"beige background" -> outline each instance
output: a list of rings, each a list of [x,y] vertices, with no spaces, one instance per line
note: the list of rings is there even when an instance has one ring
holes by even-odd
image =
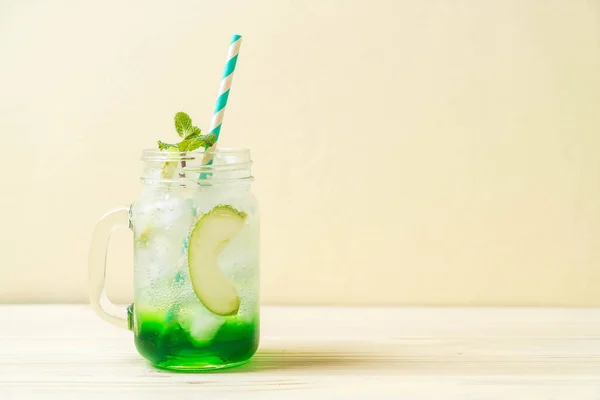
[[[93,225],[107,208],[136,200],[140,149],[153,146],[156,139],[175,139],[170,119],[177,110],[186,110],[207,129],[231,32],[240,32],[245,37],[223,130],[222,145],[252,147],[255,163],[255,190],[263,209],[263,299],[265,303],[536,305],[600,305],[600,2],[591,0],[429,1],[337,0],[167,1],[0,1],[0,132],[2,136],[2,229],[0,233],[0,302],[86,301],[86,254]],[[132,295],[130,234],[122,231],[114,237],[109,258],[111,297],[124,302]]]

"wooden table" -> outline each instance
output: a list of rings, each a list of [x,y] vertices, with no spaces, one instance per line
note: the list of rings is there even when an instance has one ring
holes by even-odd
[[[154,369],[136,353],[130,332],[108,325],[94,315],[89,307],[78,305],[0,305],[0,400],[43,399],[169,399],[293,399],[445,399],[564,399],[575,400],[600,399],[600,309],[364,308],[319,307],[263,307],[261,348],[250,363],[240,368],[213,373],[193,374],[171,373]]]

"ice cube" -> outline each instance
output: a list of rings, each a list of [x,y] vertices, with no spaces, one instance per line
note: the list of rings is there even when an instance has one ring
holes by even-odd
[[[199,342],[206,342],[211,340],[225,321],[224,317],[214,314],[208,310],[197,300],[180,307],[179,322],[180,326],[186,331],[188,332],[193,339]]]
[[[249,214],[247,223],[239,233],[234,237],[230,241],[224,248],[218,258],[219,266],[225,275],[238,286],[253,282],[258,280],[259,246],[259,229],[258,222]]]
[[[185,243],[193,220],[191,203],[180,197],[174,197],[168,194],[161,197],[151,198],[143,202],[134,204],[132,211],[132,219],[136,242],[135,264],[137,269],[147,269],[153,279],[159,279],[162,274],[174,270],[181,262],[181,258],[185,252]]]
[[[193,217],[193,208],[190,200],[171,194],[166,194],[159,197],[149,198],[144,201],[134,204],[133,213],[133,223],[136,231],[141,233],[147,230],[164,233],[163,231],[173,234],[179,234],[187,232],[189,230]]]

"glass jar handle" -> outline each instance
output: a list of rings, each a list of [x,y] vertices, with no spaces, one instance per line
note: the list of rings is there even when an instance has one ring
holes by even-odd
[[[119,307],[110,301],[106,294],[105,282],[106,276],[106,258],[110,237],[113,232],[120,228],[130,228],[129,207],[120,207],[105,214],[98,222],[94,230],[89,255],[89,275],[88,279],[89,289],[89,299],[92,306],[96,313],[102,318],[116,326],[124,328],[128,328],[127,310]]]

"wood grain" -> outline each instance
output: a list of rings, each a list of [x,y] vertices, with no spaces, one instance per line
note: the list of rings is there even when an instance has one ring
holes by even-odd
[[[95,316],[89,307],[73,305],[0,306],[0,399],[203,399],[304,399],[308,398],[343,399],[585,399],[600,399],[600,309],[509,309],[393,308],[271,307],[263,308],[262,341],[259,351],[250,363],[242,367],[222,372],[199,374],[170,373],[154,369],[137,354],[132,341],[131,333],[106,324]]]

